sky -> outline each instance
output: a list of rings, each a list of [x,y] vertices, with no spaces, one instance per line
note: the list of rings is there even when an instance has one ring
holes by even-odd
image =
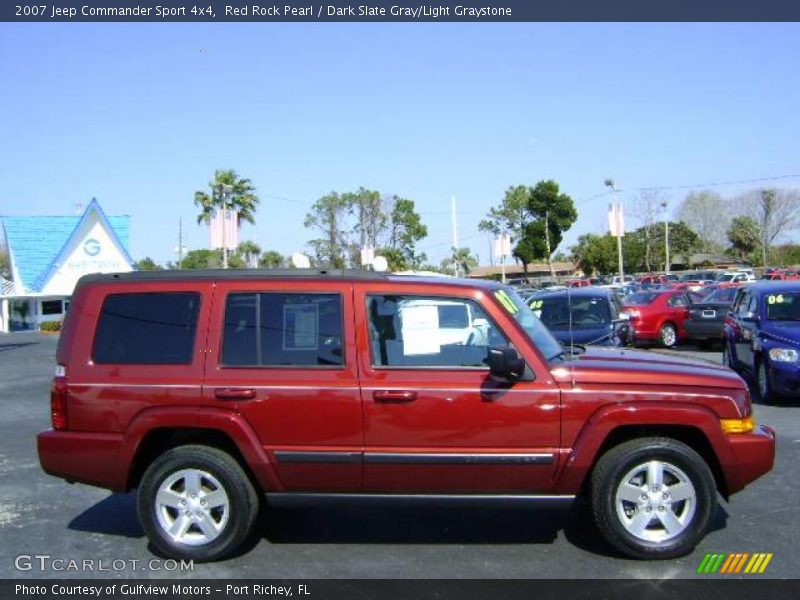
[[[69,215],[96,196],[107,213],[132,215],[131,254],[136,259],[149,256],[161,263],[174,260],[181,218],[189,249],[208,247],[208,228],[196,225],[195,190],[206,189],[215,169],[232,168],[253,182],[261,199],[255,226],[244,225],[240,237],[286,254],[305,250],[316,234],[303,227],[303,218],[314,201],[330,191],[347,192],[362,186],[415,200],[430,235],[418,246],[437,264],[452,246],[451,197],[456,196],[459,241],[488,265],[490,238],[476,227],[490,207],[500,202],[507,187],[552,178],[575,200],[580,215],[560,247],[566,250],[581,233],[604,233],[609,192],[602,182],[613,177],[626,205],[644,188],[661,187],[672,211],[689,192],[706,186],[726,196],[759,186],[800,187],[800,24],[457,24],[453,23],[347,24],[188,24],[5,24],[0,24],[0,215]],[[731,183],[773,177],[769,182]]]

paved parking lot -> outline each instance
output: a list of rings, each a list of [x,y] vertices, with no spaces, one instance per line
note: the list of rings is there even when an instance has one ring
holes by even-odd
[[[800,479],[797,475],[800,453],[800,406],[756,406],[757,418],[778,428],[778,454],[775,470],[721,506],[713,530],[690,557],[650,564],[618,558],[598,537],[584,508],[565,511],[450,509],[312,509],[271,511],[261,528],[261,536],[245,555],[221,563],[194,566],[194,572],[158,571],[136,519],[132,495],[115,494],[81,485],[70,485],[44,474],[38,466],[34,435],[49,426],[49,387],[57,338],[40,334],[0,335],[0,577],[97,577],[310,578],[679,578],[694,577],[696,568],[706,552],[774,552],[774,557],[764,577],[796,577],[798,557]],[[82,572],[39,570],[37,564],[54,559],[103,561],[108,571]],[[34,570],[19,570],[14,566],[18,555],[50,555],[49,559],[33,559]],[[720,352],[701,352],[687,348],[676,351],[707,360],[720,361]]]

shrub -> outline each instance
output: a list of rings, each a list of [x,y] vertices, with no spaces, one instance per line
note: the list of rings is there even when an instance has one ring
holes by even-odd
[[[40,330],[44,332],[58,332],[61,330],[62,322],[60,321],[45,321],[40,323]]]

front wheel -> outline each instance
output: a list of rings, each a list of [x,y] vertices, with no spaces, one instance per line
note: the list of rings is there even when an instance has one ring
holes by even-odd
[[[144,530],[153,545],[166,556],[177,559],[190,559],[200,561],[211,561],[226,557],[238,549],[252,530],[259,508],[258,496],[250,480],[238,462],[222,450],[200,445],[188,445],[174,448],[162,454],[145,471],[139,487],[137,501],[138,514]]]
[[[769,377],[768,365],[764,359],[762,359],[757,362],[756,374],[759,396],[762,403],[767,404],[774,400],[775,393],[774,395]]]
[[[670,438],[642,438],[629,441],[613,448],[600,458],[593,471],[591,481],[591,502],[593,515],[599,530],[612,546],[627,556],[643,559],[664,559],[677,557],[689,553],[706,533],[710,519],[717,507],[716,487],[713,476],[706,462],[691,447]]]

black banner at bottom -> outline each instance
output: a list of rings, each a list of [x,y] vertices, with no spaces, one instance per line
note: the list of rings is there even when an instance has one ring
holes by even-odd
[[[94,598],[113,600],[143,600],[156,598],[166,600],[258,600],[284,598],[299,600],[380,600],[397,598],[479,600],[493,599],[502,600],[528,599],[545,600],[610,599],[639,600],[688,599],[701,597],[705,600],[723,599],[750,600],[793,599],[800,596],[798,580],[714,578],[692,580],[460,580],[318,580],[76,580],[0,580],[0,599],[80,600]]]

